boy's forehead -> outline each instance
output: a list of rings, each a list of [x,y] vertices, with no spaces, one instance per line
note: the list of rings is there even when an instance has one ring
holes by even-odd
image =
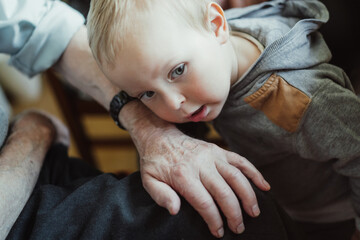
[[[160,21],[162,24],[154,25],[149,24],[149,25],[146,29],[139,34],[134,34],[125,41],[122,51],[118,55],[115,65],[119,72],[113,76],[126,75],[128,79],[132,79],[132,77],[139,76],[141,77],[146,76],[149,80],[166,74],[181,62],[190,60],[193,50],[192,48],[194,31],[178,28],[176,25],[170,22]]]
[[[181,42],[185,39],[185,35],[190,31],[194,31],[194,29],[190,29],[188,25],[176,17],[172,17],[166,12],[159,9],[150,13],[146,16],[140,17],[143,19],[138,19],[139,22],[134,23],[133,27],[128,34],[126,34],[124,43],[123,50],[128,51],[132,51],[139,55],[145,55],[146,53],[150,53],[147,55],[155,55],[160,52],[166,50],[166,48],[174,47],[178,44],[182,44]]]
[[[138,21],[141,25],[140,26],[138,25],[137,27],[141,27],[143,23],[152,24],[159,24],[159,21],[172,22],[182,22],[180,18],[179,14],[175,14],[175,12],[171,8],[171,4],[169,3],[165,4],[161,4],[162,1],[152,1],[156,4],[152,4],[149,10],[149,11],[144,12],[136,17]],[[168,0],[166,1],[173,2],[173,0],[172,0]]]
[[[179,0],[158,0],[154,1],[151,1],[147,10],[141,11],[139,14],[135,13],[130,13],[132,21],[135,25],[126,27],[131,31],[140,31],[150,25],[154,25],[161,26],[161,23],[174,23],[185,26],[198,26],[202,24],[202,17],[197,14],[199,11],[193,9],[199,8],[199,6],[191,3],[194,1],[199,1],[197,0],[190,0],[182,1],[187,3],[187,7],[179,7]],[[136,9],[132,10],[136,12]]]
[[[155,50],[158,42],[162,42],[170,37],[186,28],[191,28],[196,29],[188,23],[197,21],[188,20],[192,17],[186,17],[186,14],[182,11],[175,11],[180,8],[173,8],[177,3],[184,2],[190,5],[193,0],[187,0],[183,1],[179,0],[150,0],[143,9],[138,12],[135,12],[137,8],[141,8],[141,6],[135,7],[132,12],[123,13],[128,16],[124,18],[125,21],[118,20],[121,26],[119,30],[115,35],[117,35],[115,45],[118,46],[114,48],[119,50],[114,54],[117,55],[130,46],[134,48],[134,42],[138,44],[137,48],[141,48],[144,52],[149,45],[143,43],[151,40],[153,50]],[[197,32],[200,29],[196,28]],[[191,25],[196,25],[195,23]]]
[[[161,34],[146,34],[147,37],[141,38],[135,38],[126,42],[124,46],[123,50],[119,55],[119,63],[127,63],[122,66],[123,71],[130,72],[137,72],[142,71],[147,74],[156,75],[163,70],[176,63],[176,59],[181,59],[181,52],[177,51],[178,47],[181,43],[181,39],[177,38],[176,40],[174,34],[172,37],[168,38],[166,33],[162,32]]]
[[[135,17],[134,21],[128,29],[127,34],[119,33],[123,37],[121,50],[117,54],[117,62],[127,63],[120,66],[123,70],[128,72],[142,69],[144,71],[151,68],[154,71],[161,67],[165,68],[174,63],[175,65],[177,59],[183,57],[186,51],[186,46],[191,45],[192,37],[196,31],[197,35],[199,31],[189,26],[185,21],[171,15],[164,6],[160,5],[164,1],[152,1],[157,3],[152,6],[151,11],[147,11],[139,17]],[[115,64],[115,67],[119,67],[119,64]],[[185,50],[185,51],[179,51],[179,49]],[[173,0],[168,0],[172,2]]]

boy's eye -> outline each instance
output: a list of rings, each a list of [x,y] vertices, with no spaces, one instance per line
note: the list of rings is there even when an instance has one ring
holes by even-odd
[[[186,69],[186,65],[183,63],[179,65],[171,72],[171,73],[169,77],[172,80],[180,76],[184,73]]]
[[[142,93],[139,98],[140,100],[144,98],[146,99],[144,100],[152,98],[154,96],[155,92],[151,91],[147,91],[143,93]]]

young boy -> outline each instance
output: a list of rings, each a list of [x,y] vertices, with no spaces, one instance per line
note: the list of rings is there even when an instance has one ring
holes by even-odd
[[[336,239],[334,232],[342,239],[349,239],[353,231],[354,219],[360,216],[360,165],[360,100],[354,93],[351,83],[345,73],[338,67],[328,64],[331,54],[318,30],[328,19],[328,11],[319,1],[271,1],[241,9],[230,9],[225,14],[216,3],[205,0],[168,0],[104,1],[108,4],[92,4],[88,19],[89,42],[94,55],[106,76],[131,96],[139,99],[158,116],[168,121],[177,123],[211,121],[233,151],[249,159],[270,182],[274,193],[281,204],[294,219],[313,229],[326,229],[324,239]],[[360,231],[360,222],[356,226]],[[345,226],[350,226],[348,231]]]

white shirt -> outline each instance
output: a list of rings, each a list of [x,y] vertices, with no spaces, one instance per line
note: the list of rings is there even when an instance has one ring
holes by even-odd
[[[30,77],[51,67],[60,57],[65,50],[72,37],[84,22],[84,18],[81,14],[64,3],[57,0],[0,0],[0,52],[10,55],[9,63]],[[5,100],[0,97],[0,148],[6,136],[8,127],[8,115]]]

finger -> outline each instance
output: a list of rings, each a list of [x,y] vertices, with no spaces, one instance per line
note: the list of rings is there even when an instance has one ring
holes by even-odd
[[[209,193],[198,179],[192,179],[188,178],[184,185],[183,183],[180,190],[179,188],[178,190],[189,203],[202,217],[207,224],[211,233],[217,237],[222,237],[224,233],[223,224],[219,211],[213,199]]]
[[[252,163],[245,158],[235,153],[231,152],[228,151],[226,154],[228,163],[229,163],[234,166],[241,170],[241,171],[245,176],[253,181],[255,185],[261,189],[262,190],[267,191],[271,189],[270,184],[265,180],[263,176]]]
[[[144,187],[151,197],[158,205],[167,209],[171,215],[174,215],[178,213],[180,208],[181,202],[179,197],[177,194],[170,186],[163,182],[159,181],[151,176],[149,175],[143,175],[142,177],[143,185]]]
[[[236,196],[233,191],[218,172],[215,169],[216,173],[214,174],[210,174],[202,175],[201,180],[209,192],[214,198],[218,204],[227,219],[228,225],[231,230],[236,233],[241,233],[245,230],[243,222],[242,214],[238,198]]]
[[[245,177],[240,170],[224,162],[217,162],[216,166],[220,174],[231,187],[235,192],[241,201],[244,209],[250,216],[256,217],[260,214],[260,210],[258,206],[257,199],[254,191],[251,185],[246,177]]]

